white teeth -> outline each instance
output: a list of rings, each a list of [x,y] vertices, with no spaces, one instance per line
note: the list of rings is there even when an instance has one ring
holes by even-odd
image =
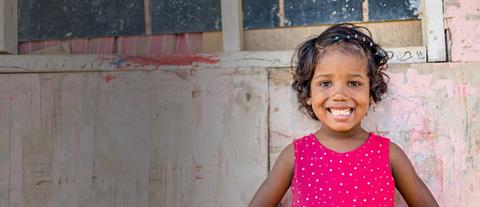
[[[344,115],[349,115],[352,111],[352,109],[346,109],[342,110],[330,109],[330,111],[333,115],[337,116]]]

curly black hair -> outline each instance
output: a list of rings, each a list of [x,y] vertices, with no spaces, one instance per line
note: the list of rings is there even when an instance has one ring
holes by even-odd
[[[368,74],[370,86],[369,92],[374,104],[382,100],[387,91],[387,82],[384,77],[389,78],[384,72],[387,68],[388,57],[386,51],[373,41],[370,32],[367,28],[347,23],[333,25],[318,36],[307,40],[298,46],[292,60],[293,78],[293,82],[291,86],[297,96],[297,100],[299,104],[299,110],[306,112],[312,119],[319,120],[313,110],[311,105],[307,104],[307,101],[310,97],[310,85],[314,72],[316,66],[319,60],[323,55],[328,47],[334,45],[339,47],[344,51],[358,53],[367,59],[368,65]],[[365,29],[368,35],[360,31]],[[293,67],[295,59],[298,63]]]

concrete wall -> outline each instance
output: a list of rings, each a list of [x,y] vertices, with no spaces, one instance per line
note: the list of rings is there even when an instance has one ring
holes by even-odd
[[[289,52],[274,51],[265,53],[250,53],[195,55],[188,54],[151,57],[134,57],[105,55],[79,56],[0,56],[0,207],[67,206],[79,207],[102,206],[245,206],[266,176],[281,149],[297,137],[311,132],[319,127],[318,123],[297,112],[295,99],[290,89]],[[445,0],[445,25],[448,30],[450,63],[390,65],[389,73],[391,80],[388,98],[370,112],[364,123],[367,129],[389,137],[404,149],[419,173],[442,206],[477,206],[480,201],[480,126],[479,122],[480,60],[478,2],[469,0]],[[396,196],[397,206],[406,206],[401,197]],[[282,204],[288,207],[288,194]]]
[[[289,87],[291,77],[286,67],[272,68],[284,64],[281,56],[251,61],[248,55],[239,61],[246,67],[232,68],[234,57],[212,56],[179,57],[175,61],[185,63],[180,66],[167,66],[158,64],[158,59],[144,59],[109,56],[1,56],[0,95],[0,155],[0,206],[228,206],[245,206],[268,173],[268,162],[273,163],[283,147],[297,137],[316,130],[319,124],[296,111],[295,99]],[[480,202],[480,175],[478,154],[480,150],[479,99],[480,82],[479,63],[439,63],[435,64],[408,64],[390,65],[391,85],[388,98],[369,113],[364,125],[367,129],[389,137],[403,148],[422,177],[442,206],[474,206]],[[397,205],[404,206],[402,199],[397,196]]]

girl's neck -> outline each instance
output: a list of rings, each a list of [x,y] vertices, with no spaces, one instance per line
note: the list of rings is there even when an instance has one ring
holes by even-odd
[[[347,131],[335,131],[329,128],[330,127],[323,126],[318,130],[317,134],[321,135],[324,137],[335,139],[343,139],[358,138],[363,137],[361,136],[369,133],[361,127],[359,123],[358,125],[351,129]]]

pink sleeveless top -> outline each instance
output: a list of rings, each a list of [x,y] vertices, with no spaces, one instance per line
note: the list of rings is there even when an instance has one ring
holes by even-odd
[[[370,207],[377,206],[394,206],[394,188],[395,186],[389,163],[389,139],[370,133],[368,139],[359,147],[349,152],[339,153],[331,150],[322,145],[313,134],[294,140],[293,144],[295,156],[294,167],[294,175],[292,181],[291,189],[293,194],[292,199],[292,207],[331,206],[343,206],[347,207],[358,206],[366,206]]]

